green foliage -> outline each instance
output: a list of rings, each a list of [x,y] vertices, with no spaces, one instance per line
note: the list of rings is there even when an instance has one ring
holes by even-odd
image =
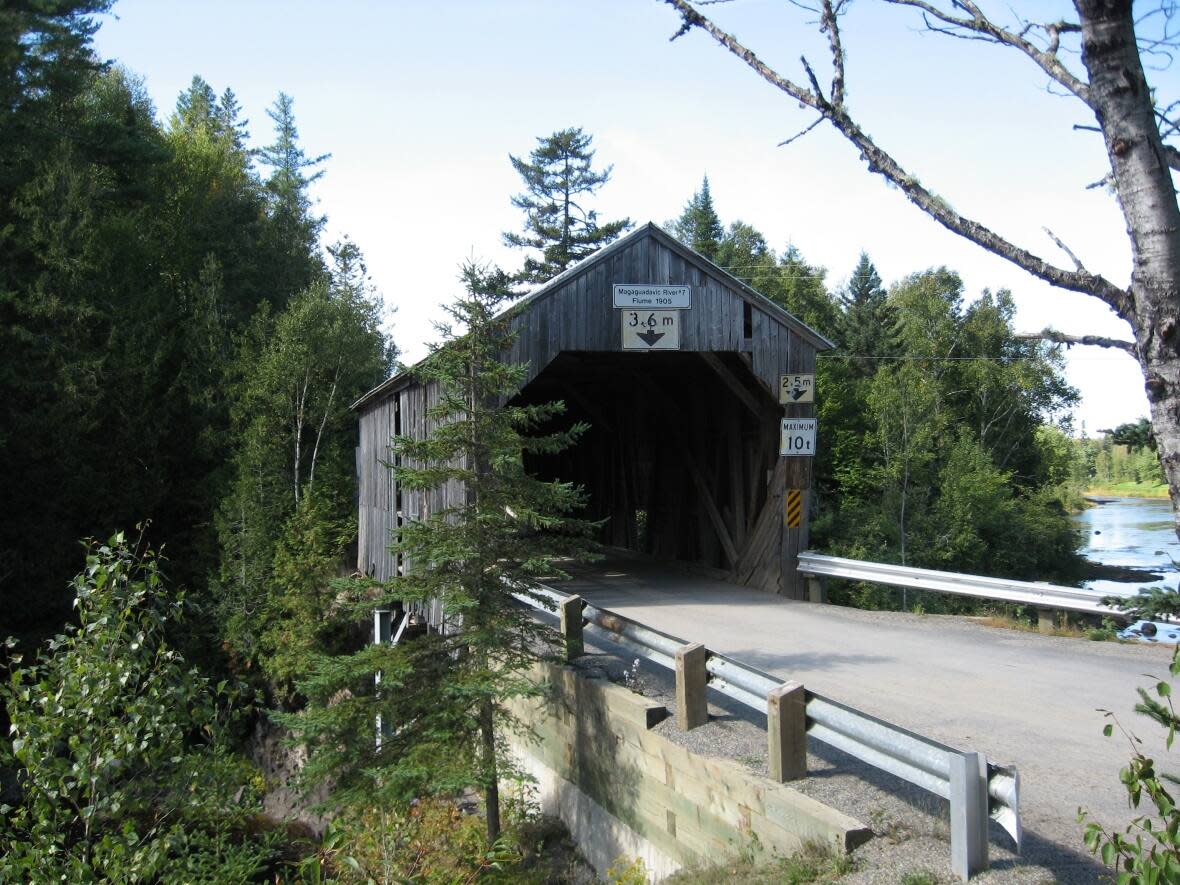
[[[1084,488],[1115,489],[1124,484],[1149,487],[1154,486],[1164,486],[1166,495],[1166,484],[1154,444],[1144,444],[1141,438],[1135,446],[1119,443],[1119,439],[1135,439],[1124,434],[1116,435],[1117,431],[1127,427],[1140,427],[1146,419],[1142,419],[1137,425],[1125,425],[1113,432],[1106,433],[1099,439],[1084,439],[1077,441],[1078,452],[1076,456],[1084,465]]]
[[[256,666],[261,665],[282,702],[291,699],[291,680],[312,648],[336,651],[336,644],[317,645],[341,627],[318,606],[329,604],[328,578],[334,577],[353,534],[354,426],[350,403],[385,378],[394,357],[379,328],[379,309],[368,284],[363,260],[356,246],[347,241],[330,249],[335,265],[332,276],[297,294],[283,312],[273,317],[265,308],[257,314],[232,368],[235,433],[233,486],[221,505],[219,527],[223,550],[218,588],[225,633],[236,655]],[[263,639],[265,634],[280,637],[286,632],[296,637],[292,642]]]
[[[11,744],[0,745],[0,763],[16,770],[20,801],[0,817],[0,881],[195,881],[212,882],[249,881],[270,862],[272,846],[245,834],[255,797],[245,798],[249,769],[230,752],[221,739],[239,700],[236,691],[201,678],[167,642],[166,629],[183,619],[184,595],[167,588],[154,553],[134,551],[120,533],[105,544],[89,545],[85,570],[73,580],[77,623],[53,639],[31,665],[13,658],[10,678],[0,691],[10,719]]]
[[[1079,809],[1078,822],[1086,822],[1084,840],[1087,848],[1116,874],[1118,883],[1166,883],[1180,881],[1180,811],[1170,790],[1180,781],[1175,775],[1158,770],[1154,759],[1143,754],[1140,741],[1124,729],[1112,712],[1102,711],[1108,720],[1103,733],[1110,738],[1117,727],[1130,744],[1132,753],[1128,767],[1121,770],[1120,777],[1132,807],[1139,809],[1144,798],[1150,800],[1151,812],[1135,817],[1123,832],[1107,829],[1099,822],[1090,820],[1087,811]],[[1158,679],[1151,692],[1141,687],[1137,689],[1140,699],[1135,708],[1137,712],[1148,717],[1166,730],[1165,746],[1170,752],[1180,721],[1172,702],[1172,682]],[[1174,652],[1169,671],[1172,678],[1180,674],[1180,647]]]
[[[275,148],[284,147],[286,186],[268,191],[255,171],[240,110],[230,89],[217,98],[210,83],[196,76],[164,126],[159,123],[141,80],[123,69],[98,62],[88,42],[108,1],[28,3],[21,0],[0,14],[0,276],[0,421],[0,480],[8,506],[0,523],[0,573],[11,602],[3,625],[22,632],[49,634],[69,615],[66,587],[76,539],[150,518],[154,542],[167,541],[174,573],[200,597],[218,554],[213,515],[225,492],[232,439],[224,379],[246,327],[262,303],[278,316],[292,296],[323,273],[315,236],[318,223],[301,200],[311,179],[298,146],[289,100]],[[189,653],[217,648],[211,619],[195,625]]]
[[[537,139],[538,145],[531,153],[528,161],[510,155],[511,164],[524,181],[525,192],[512,198],[512,204],[525,212],[524,233],[505,233],[503,239],[508,246],[538,250],[541,258],[527,257],[517,280],[535,283],[544,283],[614,239],[632,226],[629,219],[599,223],[596,212],[582,203],[609,181],[612,166],[596,172],[592,167],[594,152],[590,147],[593,138],[578,128],[568,128]]]
[[[1127,446],[1132,453],[1138,452],[1146,449],[1154,451],[1156,447],[1154,431],[1150,419],[1141,417],[1137,422],[1121,424],[1109,433],[1114,444]]]
[[[808,885],[812,883],[835,882],[855,870],[855,862],[848,856],[818,842],[809,842],[796,854],[787,857],[763,858],[743,856],[713,865],[683,870],[664,880],[671,885],[702,885],[722,881],[736,885]]]
[[[703,179],[701,187],[690,199],[678,219],[671,225],[670,232],[690,248],[713,261],[717,260],[725,230],[715,210],[710,192],[707,174]]]
[[[467,291],[447,309],[453,325],[440,325],[444,341],[416,371],[420,381],[438,392],[428,415],[435,427],[428,438],[400,437],[394,440],[395,469],[400,488],[426,491],[461,482],[465,497],[401,527],[392,549],[409,567],[382,587],[361,585],[350,590],[359,608],[412,606],[432,602],[440,608],[446,629],[389,646],[370,646],[354,654],[320,657],[300,688],[309,700],[308,710],[282,719],[313,749],[306,771],[310,780],[331,777],[340,801],[403,803],[417,796],[452,793],[473,784],[486,791],[490,839],[498,837],[497,777],[505,772],[501,735],[513,722],[504,705],[509,699],[539,691],[522,672],[552,644],[551,632],[534,621],[511,597],[513,588],[526,592],[531,579],[560,573],[556,557],[582,554],[592,526],[572,515],[584,502],[581,490],[564,483],[541,481],[524,471],[524,454],[559,451],[580,434],[582,427],[540,431],[560,414],[561,404],[521,405],[511,399],[523,383],[525,368],[500,361],[511,340],[507,314],[498,312],[515,297],[505,273],[469,266],[463,270]],[[377,715],[389,726],[376,743],[372,737]]]
[[[1077,497],[1069,489],[1074,467],[1070,444],[1061,432],[1046,425],[1070,405],[1077,395],[1062,381],[1060,357],[1052,347],[1015,338],[1012,329],[1013,303],[1008,292],[988,293],[964,307],[961,280],[945,268],[913,276],[892,288],[884,305],[875,300],[872,271],[862,260],[853,277],[863,296],[846,298],[843,316],[848,328],[866,333],[858,347],[882,351],[871,367],[863,353],[821,359],[821,421],[837,425],[829,452],[820,453],[818,484],[833,511],[813,523],[813,541],[836,553],[926,567],[1023,578],[1072,580],[1078,572],[1077,540],[1064,505]],[[874,607],[895,605],[892,590],[836,587],[835,597]],[[851,312],[856,304],[877,306],[879,323],[858,323]],[[964,602],[930,597],[921,602],[930,611],[956,610]]]

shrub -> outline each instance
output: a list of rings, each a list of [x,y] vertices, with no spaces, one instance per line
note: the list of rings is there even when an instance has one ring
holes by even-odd
[[[1093,854],[1100,854],[1103,863],[1116,869],[1118,884],[1141,883],[1145,885],[1180,881],[1180,812],[1166,784],[1180,783],[1175,776],[1158,771],[1153,760],[1140,750],[1141,743],[1122,726],[1110,711],[1102,711],[1110,721],[1104,726],[1104,734],[1110,738],[1116,726],[1131,743],[1132,753],[1129,765],[1119,773],[1132,807],[1138,808],[1146,796],[1156,813],[1139,815],[1121,832],[1107,829],[1095,820],[1085,824],[1084,842]],[[1140,700],[1135,709],[1167,729],[1166,746],[1170,751],[1180,721],[1172,704],[1172,684],[1165,680],[1157,680],[1153,695],[1143,688],[1138,689]],[[1169,669],[1173,677],[1180,673],[1180,647],[1177,647]],[[1089,813],[1079,808],[1078,822],[1086,822]]]
[[[8,684],[0,684],[0,698],[9,712],[11,744],[0,743],[0,765],[15,770],[20,797],[16,808],[0,807],[0,881],[245,882],[262,872],[272,853],[268,840],[247,837],[246,827],[254,810],[249,800],[249,768],[217,739],[227,718],[235,709],[235,695],[223,684],[211,686],[166,642],[165,629],[183,618],[184,594],[167,590],[155,554],[134,552],[120,532],[106,544],[89,544],[85,570],[73,580],[77,619],[27,666],[14,654]]]

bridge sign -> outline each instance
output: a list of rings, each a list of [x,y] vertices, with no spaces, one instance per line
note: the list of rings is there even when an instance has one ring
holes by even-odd
[[[679,318],[680,310],[624,310],[620,312],[622,333],[622,349],[647,351],[656,350],[680,350]]]
[[[780,376],[779,400],[781,404],[801,404],[814,402],[815,396],[815,374],[797,374],[785,374]]]
[[[816,437],[817,419],[789,419],[784,418],[781,423],[780,444],[780,456],[796,456],[813,457],[816,452]]]
[[[662,309],[691,309],[691,287],[686,285],[644,284],[623,284],[615,283],[613,287],[613,306],[620,309],[637,308]]]

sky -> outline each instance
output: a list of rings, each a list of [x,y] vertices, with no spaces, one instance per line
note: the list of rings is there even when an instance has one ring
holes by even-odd
[[[866,167],[852,147],[823,125],[788,146],[778,146],[814,119],[698,30],[670,43],[679,22],[673,9],[658,0],[192,0],[118,0],[94,39],[98,52],[141,76],[163,119],[195,74],[239,97],[255,146],[272,140],[267,110],[280,91],[292,95],[302,144],[308,155],[332,154],[312,192],[327,220],[325,243],[347,235],[360,246],[389,313],[389,328],[407,363],[424,355],[440,306],[456,294],[460,263],[472,259],[516,269],[524,256],[502,245],[501,233],[521,230],[523,214],[509,202],[522,186],[507,158],[527,155],[544,135],[575,125],[593,136],[597,166],[613,165],[612,177],[594,199],[600,218],[662,223],[677,216],[707,173],[716,208],[725,224],[740,218],[758,228],[777,251],[793,244],[808,262],[825,268],[831,289],[845,283],[863,249],[887,284],[929,267],[946,266],[962,275],[969,299],[985,289],[1011,289],[1018,305],[1016,328],[1130,338],[1129,327],[1098,300],[1052,288],[939,227]],[[849,109],[876,142],[958,210],[1065,268],[1072,265],[1043,230],[1050,228],[1092,270],[1123,286],[1129,282],[1130,258],[1125,226],[1112,193],[1087,187],[1108,169],[1099,134],[1074,128],[1094,121],[1021,55],[1007,49],[925,33],[911,11],[863,1],[852,5],[842,24]],[[779,0],[737,0],[703,9],[785,76],[803,80],[800,56],[805,54],[825,84],[826,47],[805,12]],[[1082,392],[1074,427],[1092,433],[1148,414],[1141,375],[1133,358],[1116,351],[1074,346],[1067,354],[1066,378]],[[1028,0],[1020,8],[1032,19],[1052,21],[1071,13],[1069,4]],[[1165,68],[1148,74],[1161,98],[1180,98],[1180,71]],[[994,12],[1005,23],[1011,14],[1006,4]]]

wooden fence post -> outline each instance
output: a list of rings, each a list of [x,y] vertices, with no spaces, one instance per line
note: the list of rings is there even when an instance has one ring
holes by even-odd
[[[677,725],[680,730],[687,731],[708,723],[707,700],[706,696],[707,676],[706,664],[707,648],[701,644],[695,643],[682,646],[676,652],[676,679]]]
[[[768,758],[769,778],[781,783],[806,777],[807,772],[806,735],[806,701],[804,685],[791,681],[772,689],[768,695]]]
[[[1056,620],[1054,610],[1046,608],[1038,608],[1037,613],[1038,631],[1043,634],[1052,634],[1056,626]]]
[[[806,583],[808,595],[808,600],[813,603],[828,603],[826,583],[825,579],[821,576],[810,575],[806,577]]]
[[[580,596],[574,595],[564,598],[559,605],[560,619],[560,629],[564,642],[564,655],[567,662],[571,661],[584,653],[583,630],[582,617],[583,601]]]

